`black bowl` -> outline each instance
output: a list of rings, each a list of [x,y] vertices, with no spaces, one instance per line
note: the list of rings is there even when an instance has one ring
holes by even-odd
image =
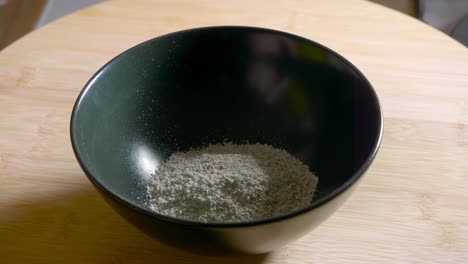
[[[81,92],[74,107],[71,122],[71,138],[76,157],[91,182],[99,189],[118,212],[149,234],[172,245],[215,253],[234,251],[246,253],[264,253],[278,248],[304,235],[334,212],[347,198],[355,184],[371,163],[379,147],[383,129],[383,118],[376,93],[362,73],[348,61],[328,48],[309,40],[283,32],[251,27],[211,27],[186,30],[158,37],[131,48],[110,61],[94,75]],[[235,143],[258,142],[286,149],[309,166],[320,177],[316,197],[308,207],[272,218],[236,223],[201,223],[172,218],[152,212],[147,206],[146,181],[151,173],[172,153],[200,147],[210,143],[220,143],[228,139]]]

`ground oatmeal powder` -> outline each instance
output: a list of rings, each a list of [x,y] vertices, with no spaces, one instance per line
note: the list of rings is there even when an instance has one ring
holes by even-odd
[[[307,206],[312,200],[319,179],[311,172],[307,166],[284,150],[261,144],[219,144],[209,146],[201,149],[175,153],[152,175],[147,188],[150,199],[150,205],[152,209],[161,214],[187,220],[207,222],[241,222],[255,220],[280,215]]]

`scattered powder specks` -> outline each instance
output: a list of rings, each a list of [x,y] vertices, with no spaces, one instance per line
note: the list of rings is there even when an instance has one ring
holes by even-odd
[[[150,197],[150,205],[152,209],[161,214],[183,219],[206,222],[240,222],[265,218],[280,215],[307,206],[312,200],[318,180],[308,167],[284,150],[278,149],[268,145],[256,144],[245,145],[224,144],[220,145],[211,145],[206,148],[173,154],[152,176],[147,189]]]

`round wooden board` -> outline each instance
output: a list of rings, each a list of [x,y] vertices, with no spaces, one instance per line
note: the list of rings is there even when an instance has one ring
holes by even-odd
[[[26,36],[0,52],[0,255],[3,263],[298,263],[467,263],[468,258],[468,50],[451,38],[416,20],[386,8],[362,0],[298,1],[191,1],[187,0],[127,1],[114,0],[83,10],[52,23]],[[143,234],[110,209],[81,171],[72,152],[69,137],[69,119],[74,101],[84,84],[99,67],[124,50],[152,37],[183,29],[214,25],[244,25],[272,28],[297,34],[321,43],[339,52],[361,69],[376,89],[384,109],[385,127],[383,143],[377,158],[351,199],[332,217],[308,235],[278,251],[257,256],[219,257],[197,256],[162,245]]]

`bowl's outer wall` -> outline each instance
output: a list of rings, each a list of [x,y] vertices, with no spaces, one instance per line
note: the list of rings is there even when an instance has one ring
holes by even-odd
[[[147,179],[171,153],[227,140],[237,143],[260,142],[284,148],[307,164],[319,176],[319,184],[312,208],[329,200],[338,189],[351,185],[368,166],[378,147],[382,130],[382,118],[377,97],[369,83],[352,65],[328,49],[296,36],[269,30],[239,27],[216,27],[179,32],[153,39],[127,51],[102,68],[88,83],[77,101],[71,123],[72,142],[81,165],[94,184],[109,195],[130,207],[158,216],[148,210],[146,187]],[[276,236],[256,235],[252,247],[254,252],[262,252],[286,241],[309,229],[330,211],[334,200],[305,214],[266,226],[226,230],[219,233],[242,240],[243,234],[270,233]],[[325,209],[326,213],[314,213]],[[291,220],[294,227],[287,226]],[[134,210],[133,215],[141,214]]]
[[[301,237],[320,224],[336,211],[348,198],[358,184],[354,184],[337,197],[321,206],[297,216],[278,221],[255,226],[223,228],[209,227],[202,228],[171,223],[169,223],[144,214],[138,214],[133,210],[110,198],[103,192],[103,196],[110,205],[122,216],[141,230],[150,236],[170,246],[184,249],[199,254],[219,255],[234,254],[260,254],[270,252],[279,248]]]

